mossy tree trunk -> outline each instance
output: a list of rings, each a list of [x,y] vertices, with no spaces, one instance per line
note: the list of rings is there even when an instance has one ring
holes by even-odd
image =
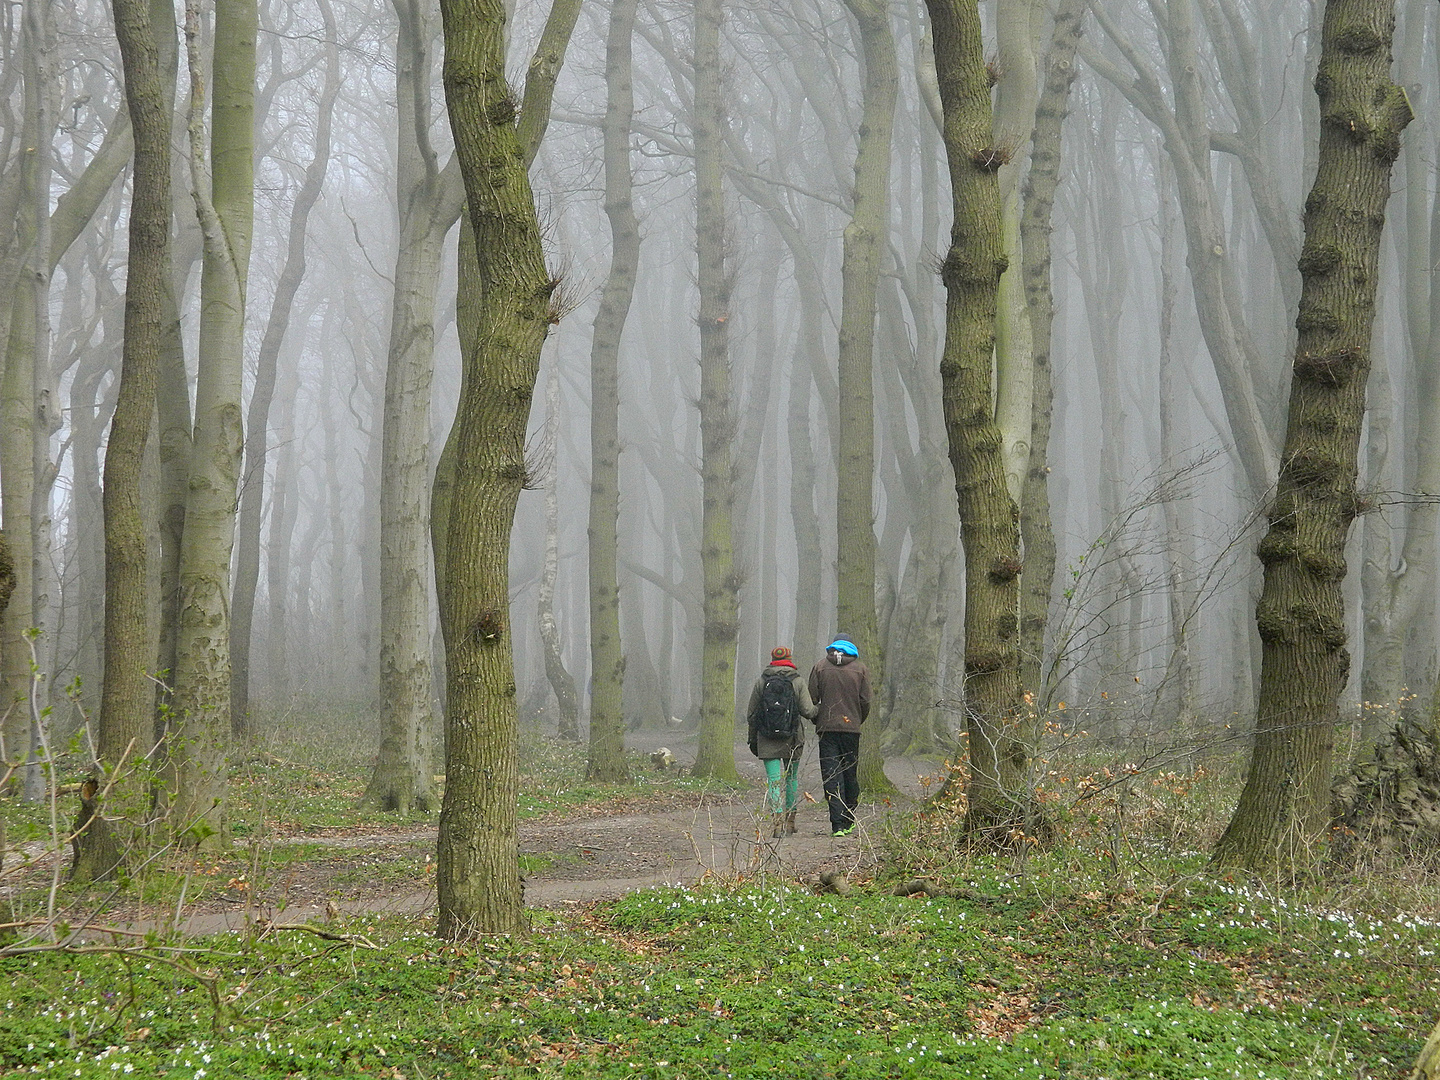
[[[1351,524],[1361,507],[1356,488],[1358,446],[1370,363],[1380,244],[1393,164],[1412,113],[1405,92],[1391,81],[1393,0],[1329,0],[1325,7],[1316,87],[1322,116],[1317,174],[1305,208],[1305,239],[1299,262],[1302,285],[1286,434],[1276,496],[1268,512],[1269,528],[1259,547],[1265,580],[1256,615],[1263,648],[1255,740],[1248,777],[1232,820],[1215,850],[1216,863],[1258,871],[1294,872],[1311,857],[1329,822],[1333,732],[1350,663],[1344,614],[1345,542]]]
[[[168,738],[173,781],[172,826],[180,836],[210,845],[222,843],[226,801],[225,756],[230,724],[230,574],[243,435],[242,412],[245,304],[253,218],[255,59],[258,13],[255,0],[234,0],[216,8],[212,62],[211,156],[207,190],[200,107],[204,99],[199,54],[200,21],[197,0],[188,0],[185,29],[191,74],[190,156],[193,194],[204,237],[196,395],[189,484],[180,557],[180,609],[176,653],[174,718]]]
[[[588,776],[596,780],[628,781],[623,742],[623,696],[625,661],[622,646],[617,569],[620,447],[619,428],[619,350],[635,287],[641,238],[633,205],[629,142],[633,123],[632,44],[637,0],[616,0],[611,8],[606,63],[607,104],[604,125],[605,208],[611,230],[612,258],[594,323],[591,354],[591,493],[589,507],[589,593],[591,688]]]
[[[154,691],[148,676],[154,663],[149,578],[148,529],[141,493],[141,472],[155,406],[159,356],[163,347],[170,264],[171,179],[170,174],[171,103],[165,98],[159,49],[148,0],[111,0],[125,79],[125,100],[134,133],[134,170],[128,229],[129,249],[125,296],[125,325],[120,384],[104,459],[103,501],[105,558],[104,674],[99,721],[100,760],[113,768],[129,750],[142,758],[150,749]]]
[[[516,708],[508,592],[508,552],[516,502],[526,480],[525,435],[542,344],[559,313],[553,295],[556,284],[544,264],[539,223],[527,171],[548,115],[548,94],[537,108],[542,119],[525,141],[516,130],[516,100],[505,79],[505,6],[495,0],[441,0],[445,43],[444,86],[475,242],[475,255],[463,278],[480,299],[471,312],[462,394],[448,449],[451,461],[441,604],[447,665],[446,788],[441,810],[437,874],[440,936],[453,939],[473,934],[519,931],[524,924],[516,831],[518,783]],[[532,64],[532,72],[552,84],[570,30],[555,44],[557,4],[541,42],[552,62]]]
[[[947,291],[945,343],[941,363],[943,409],[955,476],[965,555],[966,604],[965,611],[964,688],[970,761],[968,828],[974,833],[1002,840],[1031,822],[1027,785],[1031,751],[1020,735],[1022,707],[1018,654],[1019,562],[1018,510],[1005,484],[1001,434],[995,422],[992,382],[997,288],[1004,267],[997,168],[1001,159],[991,144],[990,89],[978,11],[968,0],[928,0],[944,124],[943,133],[952,185],[953,213],[950,248],[941,271]]]
[[[732,780],[737,774],[733,750],[736,719],[735,671],[740,579],[734,563],[732,525],[735,496],[731,461],[734,432],[728,326],[731,285],[726,266],[726,218],[723,187],[725,118],[720,57],[721,0],[696,0],[694,7],[694,88],[692,118],[696,178],[696,233],[699,299],[702,508],[703,634],[701,721],[694,774]]]

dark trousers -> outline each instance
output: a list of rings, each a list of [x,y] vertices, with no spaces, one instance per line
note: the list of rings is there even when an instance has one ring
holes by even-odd
[[[819,737],[819,752],[823,789],[828,801],[832,831],[850,827],[855,823],[855,811],[859,797],[858,766],[860,734],[856,732],[820,732]]]

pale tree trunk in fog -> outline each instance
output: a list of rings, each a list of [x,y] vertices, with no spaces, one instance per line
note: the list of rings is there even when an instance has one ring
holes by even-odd
[[[1142,590],[1134,564],[1126,549],[1131,538],[1116,533],[1129,507],[1124,449],[1133,426],[1126,410],[1126,397],[1120,365],[1122,313],[1129,289],[1131,257],[1126,247],[1122,213],[1125,185],[1110,150],[1117,138],[1115,109],[1093,123],[1096,127],[1091,180],[1084,192],[1078,192],[1072,223],[1078,238],[1076,257],[1096,375],[1099,406],[1099,435],[1098,522],[1086,556],[1094,572],[1081,603],[1094,615],[1094,624],[1103,628],[1095,638],[1094,704],[1107,699],[1114,705],[1132,688],[1131,676],[1138,659],[1129,645],[1127,606]]]
[[[701,547],[704,587],[704,645],[702,665],[701,723],[694,774],[730,780],[737,775],[733,750],[736,712],[735,666],[738,631],[738,580],[734,565],[732,527],[734,496],[731,460],[734,427],[731,411],[730,351],[728,329],[731,284],[726,267],[726,216],[723,191],[725,111],[719,50],[723,0],[697,0],[694,9],[694,95],[692,114],[696,186],[696,235],[699,289],[701,462],[703,502]]]
[[[366,804],[399,811],[428,810],[433,799],[429,569],[430,402],[435,332],[434,311],[445,238],[460,211],[464,193],[455,159],[442,170],[429,141],[431,70],[430,49],[435,31],[426,0],[396,0],[399,28],[397,47],[399,249],[396,260],[385,387],[380,500],[380,746],[375,769],[362,801]]]
[[[1256,613],[1263,653],[1255,742],[1248,777],[1232,820],[1215,850],[1217,864],[1288,874],[1308,864],[1329,823],[1333,731],[1349,666],[1343,593],[1345,536],[1361,505],[1356,489],[1356,464],[1369,366],[1381,236],[1393,162],[1400,152],[1402,131],[1413,115],[1403,90],[1390,82],[1393,0],[1328,0],[1325,10],[1320,67],[1316,81],[1322,117],[1317,175],[1306,204],[1305,241],[1300,258],[1302,292],[1283,462],[1268,531],[1257,552],[1265,568],[1263,592]]]
[[[353,596],[354,580],[349,570],[348,539],[350,528],[347,519],[352,512],[340,476],[340,462],[343,451],[335,411],[325,407],[322,400],[321,409],[323,417],[325,495],[331,545],[329,577],[332,632],[326,643],[328,688],[337,693],[345,691],[354,699],[359,682],[353,650],[355,639],[351,634],[351,612],[363,612],[363,602]],[[342,385],[333,350],[326,349],[323,354],[323,385],[335,389]],[[334,340],[332,325],[338,326],[341,320],[337,305],[327,305],[323,340]]]
[[[275,388],[277,360],[291,319],[294,300],[306,272],[306,233],[310,214],[321,193],[329,162],[332,118],[341,83],[337,28],[332,7],[328,0],[319,0],[326,27],[325,78],[317,108],[315,151],[291,207],[287,250],[257,358],[256,373],[246,420],[244,471],[239,512],[231,636],[232,668],[231,697],[231,733],[238,738],[246,733],[249,715],[250,663],[254,607],[259,570],[261,524],[269,432],[268,419]]]
[[[274,426],[278,450],[270,498],[269,528],[266,546],[267,600],[267,656],[268,695],[275,710],[285,709],[290,696],[292,664],[290,630],[293,595],[290,587],[294,531],[298,516],[299,493],[298,458],[295,418],[298,388],[298,371],[292,366],[283,373],[279,389],[280,407]]]
[[[189,385],[178,304],[184,293],[194,263],[199,229],[194,228],[193,207],[175,206],[179,230],[172,243],[171,289],[167,290],[163,344],[159,359],[157,406],[159,456],[160,592],[161,605],[157,668],[157,706],[172,706],[182,598],[180,570],[193,433]],[[162,707],[156,710],[156,734],[163,735]],[[179,187],[176,171],[172,165],[172,197]],[[166,47],[162,38],[162,56]]]
[[[579,742],[579,709],[574,678],[564,665],[560,636],[555,616],[554,592],[558,569],[558,496],[559,474],[558,464],[552,460],[545,490],[545,514],[546,526],[544,559],[537,606],[539,630],[543,648],[547,679],[556,697],[558,714],[557,733],[560,738]],[[546,424],[551,439],[560,421],[558,413],[560,393],[558,365],[552,365],[546,387]]]
[[[1021,582],[1020,679],[1022,691],[1036,696],[1033,704],[1038,715],[1048,710],[1051,687],[1045,685],[1045,647],[1057,556],[1051,517],[1049,487],[1049,450],[1053,411],[1051,351],[1055,305],[1052,284],[1051,232],[1053,207],[1060,174],[1063,123],[1076,70],[1075,54],[1083,29],[1086,0],[1061,0],[1043,65],[1043,85],[1037,106],[1020,223],[1023,281],[1033,349],[1031,426],[1028,465],[1020,507],[1020,523],[1024,560]]]
[[[1406,135],[1405,229],[1396,238],[1405,292],[1404,318],[1416,377],[1412,401],[1417,424],[1407,444],[1405,490],[1417,496],[1409,505],[1365,518],[1363,525],[1365,543],[1362,569],[1364,653],[1361,675],[1361,740],[1368,743],[1384,735],[1406,691],[1421,694],[1428,664],[1433,661],[1434,591],[1436,578],[1437,506],[1434,497],[1440,494],[1440,340],[1435,315],[1440,312],[1440,291],[1432,285],[1434,257],[1440,249],[1440,203],[1432,199],[1431,166],[1421,148],[1434,145],[1422,106],[1421,119]],[[1398,485],[1382,482],[1386,457],[1391,447],[1393,415],[1381,405],[1389,402],[1388,378],[1383,400],[1376,386],[1369,395],[1368,487],[1387,489]],[[1407,7],[1405,32],[1401,38],[1399,66],[1401,85],[1420,85],[1427,5],[1412,3]],[[1422,641],[1420,670],[1406,662],[1407,641]],[[1379,368],[1371,373],[1372,387],[1385,373]],[[1396,537],[1396,519],[1403,513],[1404,527]],[[1396,561],[1393,545],[1398,540],[1402,549]]]
[[[1020,504],[1030,459],[1034,373],[1032,332],[1023,277],[1023,250],[1020,230],[1022,207],[1020,186],[1036,116],[1037,84],[1036,46],[1046,6],[1034,0],[999,0],[996,11],[997,63],[999,78],[996,88],[990,145],[1001,158],[998,171],[1006,268],[1002,274],[997,298],[995,419],[1002,435],[1006,482],[1012,499]]]
[[[488,0],[441,0],[445,40],[444,85],[475,240],[475,259],[468,271],[481,298],[472,345],[463,358],[467,373],[451,438],[453,467],[441,609],[447,659],[447,779],[440,820],[437,868],[440,936],[448,938],[518,931],[524,924],[516,833],[517,729],[508,588],[508,551],[516,503],[526,477],[524,445],[531,396],[548,327],[558,316],[553,295],[556,283],[545,267],[534,200],[526,172],[528,157],[516,132],[514,99],[504,77],[504,8]]]
[[[230,707],[229,623],[230,573],[242,439],[242,398],[245,300],[253,214],[253,174],[255,55],[258,18],[255,0],[234,0],[217,8],[214,30],[210,193],[206,193],[200,109],[204,99],[199,67],[199,14],[196,0],[188,0],[185,27],[191,74],[190,156],[193,194],[205,237],[193,444],[180,569],[181,605],[175,676],[175,722],[169,735],[170,764],[174,772],[173,829],[201,843],[212,837],[218,844],[225,819],[225,749]]]
[[[617,570],[617,525],[619,510],[619,355],[623,332],[635,288],[641,238],[633,206],[629,143],[633,120],[632,45],[637,0],[614,0],[610,14],[606,61],[607,100],[604,127],[605,209],[610,227],[612,257],[594,323],[591,353],[591,488],[588,523],[591,678],[588,778],[620,782],[630,779],[623,746],[623,686],[626,661],[622,649]]]
[[[1268,417],[1263,413],[1256,384],[1267,369],[1244,320],[1241,292],[1211,168],[1211,142],[1196,43],[1192,0],[1177,0],[1167,6],[1167,62],[1174,103],[1172,109],[1166,83],[1131,42],[1117,28],[1102,4],[1092,6],[1097,20],[1129,63],[1132,71],[1124,71],[1093,47],[1081,47],[1087,64],[1108,81],[1160,130],[1177,179],[1176,191],[1186,230],[1187,257],[1201,330],[1213,362],[1238,460],[1253,500],[1262,500],[1278,470],[1278,459]]]
[[[52,669],[47,661],[51,575],[49,563],[49,492],[54,479],[49,457],[49,439],[59,421],[58,396],[51,394],[49,297],[51,234],[49,206],[58,88],[54,66],[54,32],[50,0],[27,0],[21,11],[24,158],[19,165],[19,201],[14,218],[16,249],[23,257],[14,279],[4,367],[0,382],[0,487],[16,582],[0,633],[4,679],[0,726],[6,760],[15,764],[38,752],[38,733],[33,722],[47,703],[45,686]],[[45,781],[37,765],[21,771],[25,798],[39,799]],[[38,701],[31,701],[31,645],[39,662]]]
[[[34,177],[41,164],[29,153],[25,164],[12,167],[0,182],[0,220],[7,224],[0,232],[0,405],[5,421],[0,427],[0,457],[13,463],[4,483],[28,484],[35,473],[33,457],[38,444],[30,437],[34,374],[35,319],[40,310],[36,302],[34,260],[41,252],[36,236],[39,208]],[[129,159],[132,145],[130,120],[122,104],[94,155],[50,211],[45,192],[50,274],[89,223]],[[17,677],[22,694],[28,692],[29,650],[8,622],[0,617],[0,714],[11,701],[9,663],[23,666]],[[18,523],[29,520],[29,506],[37,492],[23,499],[6,494],[11,540],[31,551],[28,524],[22,538]],[[25,619],[14,619],[21,631],[31,626],[30,558],[23,559]],[[25,61],[14,60],[12,81],[19,86],[23,77],[37,84],[39,75],[26,75],[34,59],[27,45]],[[9,138],[34,146],[36,118],[30,117],[28,130],[23,119],[19,130],[9,129]],[[7,754],[22,756],[28,737],[22,726],[14,742],[6,729]],[[17,350],[12,384],[5,383],[6,351]],[[45,467],[41,479],[53,484],[54,467]],[[36,6],[25,13],[44,17],[44,9]],[[94,625],[98,626],[100,604],[96,605]],[[22,709],[10,718],[20,724]],[[96,362],[105,366],[109,358],[97,357]]]
[[[1195,719],[1198,709],[1197,667],[1192,659],[1190,633],[1198,599],[1191,580],[1195,567],[1192,515],[1177,497],[1164,501],[1166,575],[1171,634],[1171,649],[1158,699],[1167,717],[1182,728]],[[1174,318],[1181,269],[1178,250],[1179,228],[1169,186],[1173,179],[1162,165],[1160,196],[1160,318],[1159,391],[1161,466],[1169,475],[1182,466],[1181,458],[1187,445],[1182,438],[1182,402],[1189,394],[1176,369]]]
[[[908,500],[908,530],[913,543],[886,638],[889,677],[885,701],[889,709],[884,748],[887,753],[914,754],[949,753],[952,749],[944,720],[936,706],[942,698],[939,667],[950,594],[952,568],[958,548],[958,519],[952,507],[953,477],[946,453],[938,367],[938,343],[933,319],[927,318],[933,298],[933,268],[920,261],[906,288],[916,294],[909,308],[916,327],[916,349],[912,352],[904,338],[905,319],[893,287],[882,291],[881,320],[889,337],[882,342],[881,354],[897,357],[886,384],[890,415],[887,426],[892,431],[906,430],[906,408],[913,408],[919,433],[919,451],[903,460],[896,454]],[[938,227],[938,206],[926,208],[926,218]],[[934,191],[926,190],[927,203],[934,203]],[[922,235],[935,236],[935,228],[929,226]]]
[[[995,424],[991,387],[997,289],[1004,262],[999,195],[990,130],[989,90],[978,11],[964,0],[929,0],[954,207],[951,246],[941,270],[947,290],[946,338],[941,367],[946,425],[956,482],[966,566],[964,672],[970,760],[967,829],[1003,844],[1014,829],[1031,826],[1032,810],[1026,785],[1032,749],[1022,739],[1018,649],[1019,573],[1018,511],[1005,483],[1000,434]]]
[[[1281,154],[1276,142],[1276,102],[1268,96],[1254,25],[1263,22],[1241,8],[1237,0],[1199,0],[1200,10],[1213,44],[1213,56],[1236,121],[1236,133],[1211,133],[1211,148],[1235,154],[1243,169],[1249,193],[1275,263],[1287,323],[1298,302],[1300,281],[1296,265],[1300,248],[1299,229],[1293,211],[1284,198],[1273,166]]]
[[[788,406],[785,421],[790,454],[790,481],[787,495],[796,544],[797,572],[795,595],[795,629],[791,646],[796,657],[815,656],[830,638],[822,636],[834,628],[820,626],[823,561],[821,551],[820,524],[816,508],[816,466],[810,419],[811,404],[818,390],[827,404],[834,394],[826,394],[819,385],[818,374],[825,371],[826,361],[822,347],[825,321],[825,300],[821,269],[814,256],[821,248],[793,216],[790,208],[775,197],[774,189],[754,180],[755,166],[745,158],[744,140],[730,139],[731,150],[743,164],[735,179],[749,197],[766,212],[792,255],[799,310],[795,349],[789,368]]]
[[[877,299],[876,295],[881,256],[887,245],[891,146],[898,81],[897,61],[887,4],[878,0],[845,0],[857,23],[863,59],[862,110],[854,166],[854,204],[843,238],[842,293],[838,355],[840,417],[836,525],[838,538],[837,577],[838,585],[837,630],[850,634],[869,670],[876,701],[883,685],[885,663],[875,614],[876,550],[873,502],[875,408],[872,376]],[[884,774],[881,750],[882,726],[877,722],[861,741],[860,782],[867,791],[882,792],[892,788]]]
[[[105,552],[105,665],[99,721],[99,757],[113,769],[128,752],[142,757],[150,750],[154,692],[148,676],[154,660],[149,582],[148,531],[141,494],[141,474],[154,411],[159,359],[165,334],[166,294],[169,288],[171,199],[170,174],[171,102],[165,98],[157,37],[148,0],[112,0],[124,68],[125,101],[134,131],[133,188],[128,225],[129,252],[125,294],[125,337],[119,391],[105,455],[103,492]]]

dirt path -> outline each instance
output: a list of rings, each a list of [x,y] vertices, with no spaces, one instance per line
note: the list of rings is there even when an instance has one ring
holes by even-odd
[[[802,763],[797,835],[773,840],[763,805],[763,767],[739,746],[736,761],[752,788],[749,792],[698,795],[682,802],[674,796],[651,810],[628,803],[615,813],[601,805],[558,819],[520,824],[519,839],[527,906],[559,908],[614,898],[645,887],[695,883],[708,878],[731,880],[766,876],[783,880],[811,880],[828,869],[854,874],[873,862],[887,815],[911,804],[924,791],[923,771],[934,766],[904,759],[886,762],[886,771],[900,794],[887,801],[862,803],[857,833],[845,838],[832,838],[820,783],[817,756],[813,741]],[[335,849],[334,858],[321,857],[288,867],[258,895],[235,889],[215,890],[174,927],[189,936],[238,930],[260,919],[286,923],[322,923],[329,919],[381,914],[425,915],[435,907],[434,887],[422,887],[433,864],[436,828],[429,826],[347,831],[333,836],[298,835],[275,842],[312,844]],[[672,747],[680,768],[688,765],[694,751],[682,743]],[[652,737],[653,747],[628,740],[636,749],[655,749],[660,742]]]

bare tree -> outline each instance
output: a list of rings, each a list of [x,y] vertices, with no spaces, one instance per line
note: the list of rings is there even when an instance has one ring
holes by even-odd
[[[1400,135],[1413,116],[1404,90],[1391,81],[1394,0],[1327,0],[1321,34],[1321,60],[1316,82],[1322,117],[1317,175],[1306,204],[1305,239],[1299,262],[1303,282],[1287,426],[1276,497],[1268,512],[1270,526],[1258,552],[1265,568],[1264,589],[1255,613],[1264,649],[1255,740],[1248,777],[1236,811],[1214,854],[1218,864],[1288,872],[1304,864],[1328,823],[1333,738],[1339,696],[1350,671],[1342,587],[1347,573],[1343,547],[1351,524],[1362,508],[1356,485],[1358,447],[1369,371],[1380,245],[1393,163],[1401,151]]]
[[[245,305],[253,214],[255,59],[258,13],[255,0],[221,4],[216,13],[211,69],[213,80],[210,163],[207,169],[203,146],[199,10],[197,0],[187,0],[185,29],[191,76],[189,131],[192,192],[205,241],[193,442],[179,573],[182,598],[175,673],[175,724],[169,734],[170,765],[173,770],[174,826],[199,843],[219,844],[225,820],[225,746],[230,726],[230,575],[243,430],[241,409]]]

